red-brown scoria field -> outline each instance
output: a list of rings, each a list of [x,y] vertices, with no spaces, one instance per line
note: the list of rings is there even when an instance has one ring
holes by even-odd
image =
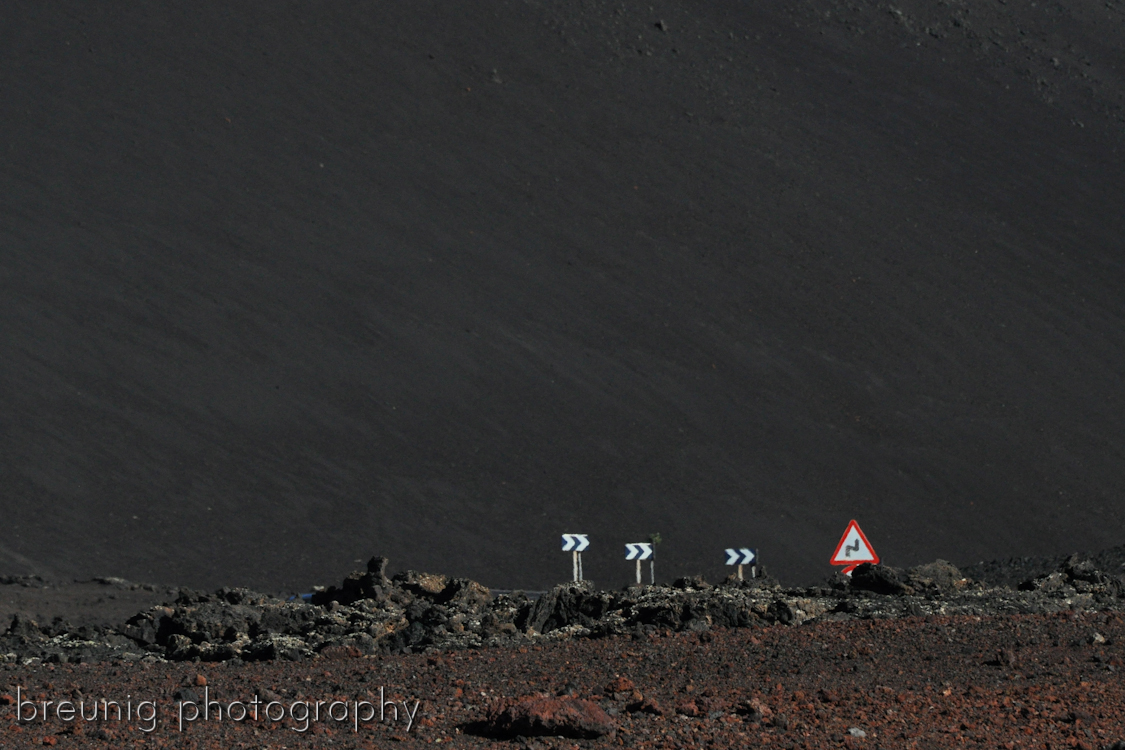
[[[1125,618],[1115,613],[1067,614],[986,618],[925,617],[598,639],[559,639],[517,649],[455,652],[363,658],[342,653],[309,661],[264,663],[6,664],[0,671],[0,744],[6,748],[147,748],[414,747],[435,745],[563,748],[766,747],[789,748],[1106,748],[1125,737],[1125,691],[1120,678],[1125,638]],[[485,720],[502,699],[535,695],[571,696],[564,701],[601,716],[584,701],[595,702],[615,726],[612,732],[593,739],[491,736]],[[154,700],[158,711],[155,723],[134,717],[104,719],[102,701],[116,701],[148,718]],[[353,725],[356,701],[364,715],[378,710],[379,698],[400,703],[378,720]],[[187,719],[204,697],[213,701],[208,717],[178,726],[181,706]],[[321,717],[298,733],[306,701],[314,712],[319,700]],[[260,718],[236,720],[256,694]],[[69,723],[56,716],[61,702],[76,714]],[[287,713],[279,722],[263,715],[270,701],[272,714]],[[99,712],[93,722],[77,718],[78,710],[90,713]],[[44,700],[51,718],[41,721]]]

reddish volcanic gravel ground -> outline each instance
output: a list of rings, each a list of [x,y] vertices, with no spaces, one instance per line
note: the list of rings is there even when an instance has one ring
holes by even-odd
[[[460,746],[607,747],[954,748],[1104,748],[1125,737],[1125,689],[1120,678],[1125,638],[1125,617],[1111,613],[983,618],[930,617],[588,640],[556,640],[527,648],[359,658],[344,654],[312,661],[245,664],[182,663],[5,665],[0,672],[0,743],[5,747],[165,747],[206,748],[423,746],[451,742]],[[536,694],[567,695],[596,702],[616,723],[615,733],[592,740],[551,737],[500,739],[481,735],[481,721],[498,699]],[[177,700],[203,699],[204,692],[225,707],[233,701],[277,701],[283,711],[298,701],[346,701],[402,700],[415,713],[409,730],[401,703],[397,722],[388,707],[384,722],[354,725],[323,718],[299,734],[294,720],[198,720],[179,730]],[[159,710],[155,732],[140,732],[141,720],[17,722],[18,697],[41,701],[96,701],[156,700]]]

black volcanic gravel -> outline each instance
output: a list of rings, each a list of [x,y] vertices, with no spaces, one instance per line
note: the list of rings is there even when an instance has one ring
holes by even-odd
[[[678,581],[674,587],[639,587],[613,593],[582,586],[560,586],[535,600],[509,595],[493,596],[473,582],[405,571],[387,579],[384,558],[315,595],[313,603],[291,602],[231,588],[208,594],[182,591],[175,602],[140,612],[117,630],[93,627],[69,630],[60,621],[41,628],[17,615],[2,638],[5,654],[0,669],[0,735],[4,747],[270,747],[367,747],[389,740],[409,746],[447,742],[468,746],[535,747],[743,747],[748,743],[793,748],[963,747],[966,742],[994,747],[1105,748],[1125,733],[1119,672],[1125,665],[1125,580],[1098,570],[1090,559],[1115,560],[1108,554],[1068,557],[1056,569],[1011,588],[985,588],[942,560],[907,570],[868,565],[818,588],[784,589],[768,579],[711,586],[697,578]],[[156,713],[75,721],[59,715],[37,722],[45,701],[96,706],[98,700],[139,703]],[[380,702],[385,721],[346,722],[326,719],[304,723],[299,708],[317,703],[327,712]],[[285,719],[191,720],[199,705],[240,713],[251,700],[263,711],[291,711]],[[512,737],[512,726],[531,736]]]
[[[0,666],[0,733],[5,747],[180,747],[184,748],[305,747],[418,747],[449,742],[456,746],[518,748],[674,747],[889,748],[1106,748],[1125,735],[1125,692],[1121,678],[1125,624],[1120,613],[1062,614],[997,617],[930,617],[786,626],[564,641],[521,647],[458,652],[250,664],[185,664]],[[248,702],[256,695],[290,706],[294,701],[394,699],[420,703],[409,732],[404,721],[363,724],[358,732],[340,722],[322,721],[300,734],[294,721],[200,721],[178,731],[178,701],[201,700],[205,688],[210,699]],[[530,737],[496,743],[482,722],[497,700],[535,694],[562,695],[595,702],[615,721],[615,734],[593,740]],[[137,731],[135,722],[100,721],[83,724],[15,722],[15,689],[38,700],[145,699],[158,701],[158,728],[149,736]]]

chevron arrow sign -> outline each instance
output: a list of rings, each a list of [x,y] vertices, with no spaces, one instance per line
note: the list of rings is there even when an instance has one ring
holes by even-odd
[[[757,555],[755,550],[748,548],[741,548],[737,549],[729,548],[725,550],[727,556],[726,565],[747,565],[755,563]]]
[[[645,560],[651,558],[653,553],[652,543],[633,543],[631,544],[626,544],[626,560]]]
[[[567,552],[580,552],[585,550],[589,545],[588,535],[584,534],[562,534],[562,551]]]

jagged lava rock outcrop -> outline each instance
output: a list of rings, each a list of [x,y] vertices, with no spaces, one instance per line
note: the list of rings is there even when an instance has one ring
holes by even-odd
[[[670,586],[632,586],[619,591],[598,590],[586,582],[562,584],[534,599],[521,592],[497,595],[470,579],[406,571],[387,578],[385,558],[372,558],[365,571],[351,573],[340,585],[317,589],[307,601],[299,597],[288,600],[243,589],[224,588],[212,593],[181,590],[175,601],[143,610],[118,628],[74,628],[57,621],[46,627],[16,616],[0,640],[0,653],[6,661],[197,660],[201,661],[301,659],[477,648],[571,638],[676,631],[705,633],[711,629],[796,625],[812,621],[932,615],[990,615],[1125,609],[1125,582],[1098,569],[1088,559],[1073,555],[1056,572],[1022,582],[1017,589],[987,586],[964,577],[950,562],[938,561],[906,570],[876,565],[859,565],[850,579],[839,575],[819,587],[784,588],[768,577],[742,581],[731,578],[715,586],[697,577],[679,579]]]

